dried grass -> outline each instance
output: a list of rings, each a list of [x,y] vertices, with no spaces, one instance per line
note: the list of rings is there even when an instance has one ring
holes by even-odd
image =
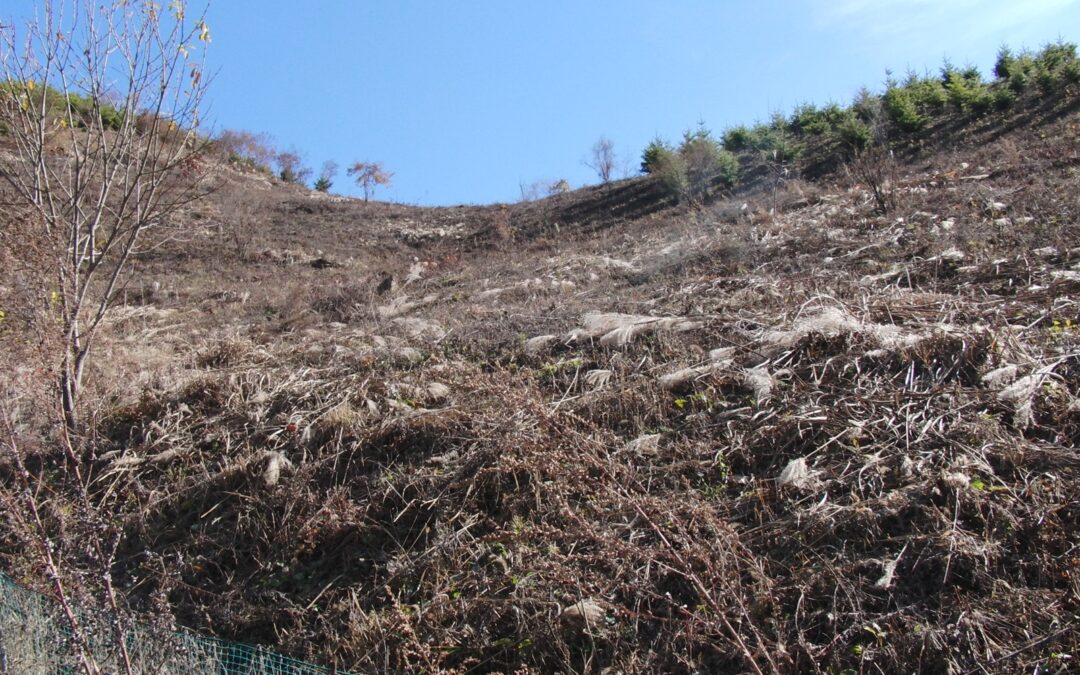
[[[568,195],[510,208],[516,242],[493,257],[478,233],[474,250],[431,233],[469,220],[461,210],[429,211],[376,205],[363,222],[423,238],[425,267],[380,238],[385,250],[342,271],[299,270],[276,288],[256,289],[236,321],[134,311],[122,321],[137,339],[182,334],[178,316],[197,337],[177,356],[187,371],[101,412],[92,467],[100,495],[124,530],[119,577],[138,606],[163,597],[184,624],[354,670],[388,672],[1007,672],[1063,670],[1076,645],[1080,503],[1080,337],[1074,271],[1071,179],[1056,172],[1045,179],[1060,201],[1020,181],[1018,167],[957,173],[951,153],[892,183],[886,217],[867,191],[830,189],[751,224],[735,202],[726,218],[643,210],[620,231]],[[400,270],[406,286],[373,300],[365,281],[378,269]],[[998,219],[1030,216],[1059,222],[1036,235],[1003,231]],[[589,212],[591,220],[562,220],[564,240],[544,240],[540,206],[550,216]],[[613,185],[592,198],[636,198],[637,192]],[[493,228],[494,211],[475,210],[476,233]],[[343,205],[320,215],[336,229]]]

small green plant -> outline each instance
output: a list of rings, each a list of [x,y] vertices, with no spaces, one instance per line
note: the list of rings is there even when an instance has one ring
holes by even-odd
[[[874,638],[875,642],[880,646],[884,645],[888,636],[888,632],[884,629],[876,622],[873,622],[862,627],[864,631]]]
[[[841,147],[841,151],[846,158],[851,159],[870,146],[873,141],[873,132],[868,124],[854,114],[849,114],[841,121],[836,130],[836,135]]]
[[[685,163],[688,184],[691,198],[698,199],[706,197],[713,183],[718,180],[723,187],[730,187],[736,182],[738,175],[738,162],[732,154],[722,148],[702,123],[697,130],[685,132],[679,152]]]
[[[891,121],[904,132],[917,132],[925,128],[928,122],[928,118],[920,113],[912,94],[907,88],[898,86],[894,83],[887,88],[883,98],[884,107]]]
[[[659,137],[655,137],[645,148],[642,153],[640,169],[642,173],[652,175],[656,174],[662,169],[668,154],[673,153],[675,149],[668,143]]]
[[[714,483],[703,480],[701,480],[696,487],[697,492],[705,499],[709,501],[718,501],[723,498],[726,493],[726,489],[723,483]]]
[[[535,576],[535,572],[530,571],[524,575],[520,575],[514,574],[510,575],[510,581],[512,585],[516,588],[523,586],[529,579]]]
[[[1063,319],[1065,320],[1057,319],[1053,320],[1049,329],[1052,336],[1059,338],[1074,332],[1077,328],[1077,324],[1073,322],[1070,318]]]
[[[722,142],[724,149],[734,152],[750,149],[753,144],[753,135],[750,129],[741,125],[727,129],[722,136]]]
[[[1006,110],[1012,107],[1015,103],[1017,99],[1017,93],[1010,88],[1004,87],[999,87],[994,90],[993,95],[993,106],[998,110]]]
[[[965,113],[980,114],[990,109],[994,102],[994,96],[983,81],[978,70],[972,66],[963,70],[957,69],[947,63],[942,69],[942,83],[948,95],[950,103],[958,110]]]
[[[574,359],[561,360],[554,362],[547,363],[537,371],[538,377],[542,380],[550,380],[558,374],[568,370],[575,370],[579,369],[584,365],[584,361],[580,358],[572,358]]]
[[[722,451],[718,451],[714,457],[714,465],[721,479],[725,480],[730,476],[731,470],[730,464],[725,456],[724,456]]]
[[[864,87],[857,92],[848,111],[853,114],[858,120],[867,124],[872,125],[882,120],[884,112],[882,100],[882,97],[873,93],[868,89]]]
[[[792,133],[816,136],[821,136],[831,132],[846,118],[847,112],[835,103],[831,103],[820,109],[812,104],[803,104],[796,107],[792,114],[789,129]]]
[[[715,187],[727,188],[735,184],[738,177],[739,163],[733,154],[713,138],[710,131],[702,123],[697,130],[685,132],[682,142],[677,150],[661,139],[654,139],[642,153],[642,170],[650,175],[658,177],[671,194],[682,200],[698,203],[708,198]]]

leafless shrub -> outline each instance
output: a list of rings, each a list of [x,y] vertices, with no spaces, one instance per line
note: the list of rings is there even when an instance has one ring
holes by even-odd
[[[267,171],[277,156],[272,136],[265,133],[255,133],[243,130],[224,130],[212,141],[212,147],[232,162],[245,164],[252,168],[263,169]]]
[[[601,137],[592,147],[590,156],[585,162],[586,166],[594,170],[602,182],[606,183],[610,181],[616,168],[616,159],[613,142],[605,137]]]
[[[268,193],[260,188],[237,185],[229,185],[223,192],[221,220],[221,228],[235,252],[238,260],[248,260],[252,252],[252,246],[267,216],[267,208],[270,203]]]
[[[372,283],[365,283],[339,282],[327,284],[312,292],[310,300],[310,305],[313,310],[330,321],[346,323],[351,321],[370,312],[372,303],[376,293],[376,285]]]
[[[497,239],[504,242],[509,241],[513,239],[514,233],[510,213],[508,208],[502,207],[497,213],[494,219],[493,226],[494,232]]]
[[[894,190],[898,169],[895,158],[891,150],[884,145],[876,144],[860,152],[846,167],[847,174],[851,180],[865,186],[871,192],[877,211],[882,214],[890,212],[896,205]]]
[[[536,201],[545,197],[560,195],[571,191],[571,187],[568,181],[564,179],[559,179],[555,180],[541,180],[531,183],[519,182],[520,202],[529,202]]]
[[[286,151],[281,152],[275,157],[275,161],[278,167],[278,174],[281,179],[288,183],[301,184],[305,184],[312,174],[312,170],[308,167],[304,166],[304,160],[299,151],[295,149],[291,149]]]

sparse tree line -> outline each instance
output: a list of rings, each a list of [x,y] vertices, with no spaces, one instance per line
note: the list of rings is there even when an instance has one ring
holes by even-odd
[[[122,132],[129,123],[135,135],[144,136],[154,131],[156,126],[178,133],[187,133],[198,139],[202,151],[217,154],[234,167],[274,175],[284,182],[306,185],[315,173],[305,163],[303,155],[298,149],[277,150],[270,134],[228,129],[207,140],[188,130],[191,123],[198,120],[171,119],[151,110],[137,110],[132,117],[122,101],[113,101],[114,94],[96,95],[68,89],[62,90],[34,79],[23,81],[11,78],[0,82],[0,99],[41,110],[48,125],[47,134],[52,139],[58,131],[69,128],[85,132],[96,130],[114,133]],[[368,200],[376,188],[390,186],[393,175],[377,162],[357,161],[347,169],[347,175],[352,176]],[[311,188],[328,193],[339,171],[339,164],[329,159],[322,166]],[[0,118],[0,136],[11,136],[11,122]]]
[[[281,151],[275,149],[273,139],[266,133],[258,134],[243,130],[224,130],[213,139],[212,145],[216,152],[233,166],[276,176],[283,181],[305,186],[315,173],[306,165],[302,153],[294,147]],[[362,190],[366,202],[378,187],[390,187],[393,174],[377,162],[356,161],[346,169],[346,174],[351,177]],[[334,160],[328,160],[323,163],[317,176],[312,185],[313,189],[327,193],[333,185],[340,168]]]

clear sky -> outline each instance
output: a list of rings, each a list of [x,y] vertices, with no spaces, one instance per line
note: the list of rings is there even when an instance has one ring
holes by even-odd
[[[789,112],[798,103],[848,102],[861,85],[880,90],[886,71],[937,70],[946,56],[957,65],[976,65],[989,74],[999,45],[1038,47],[1055,39],[1080,40],[1080,0],[382,0],[212,0],[207,15],[213,37],[208,57],[216,74],[209,93],[209,116],[217,129],[236,128],[271,134],[282,149],[297,148],[315,171],[329,158],[344,167],[357,160],[381,162],[395,174],[392,188],[377,191],[376,198],[408,203],[441,205],[517,201],[520,184],[564,178],[575,187],[596,181],[595,173],[582,163],[601,134],[612,140],[618,157],[636,170],[641,150],[656,134],[673,140],[701,120],[717,133],[732,125],[767,119],[773,111]],[[33,0],[0,0],[0,17],[33,7]],[[342,171],[332,191],[358,195]]]

